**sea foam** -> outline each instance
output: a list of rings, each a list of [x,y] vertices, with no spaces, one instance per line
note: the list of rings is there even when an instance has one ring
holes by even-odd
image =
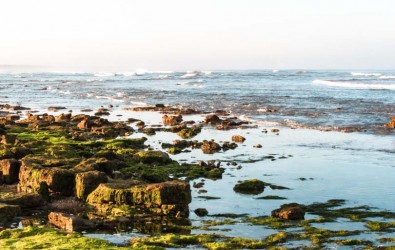
[[[313,83],[315,84],[319,84],[334,87],[339,87],[355,89],[374,89],[391,90],[395,90],[395,85],[391,84],[373,84],[359,83],[343,82],[339,82],[327,80],[314,80]]]

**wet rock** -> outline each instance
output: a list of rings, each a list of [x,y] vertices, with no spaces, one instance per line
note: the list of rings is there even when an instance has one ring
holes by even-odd
[[[277,217],[282,219],[291,220],[295,220],[304,219],[305,212],[304,211],[301,207],[297,206],[287,207],[287,206],[279,209],[273,210],[271,214],[272,214],[273,217]]]
[[[260,144],[256,144],[258,145],[254,145],[254,148],[262,148],[262,145]]]
[[[242,182],[235,185],[233,189],[236,192],[244,194],[259,194],[263,192],[265,187],[265,182],[261,181],[257,179],[250,179],[252,180],[248,180],[242,181]]]
[[[238,145],[236,143],[224,142],[222,146],[222,148],[225,152],[226,151],[230,149],[234,149],[238,147]]]
[[[133,118],[128,118],[127,122],[130,123],[135,123],[141,121],[141,120]]]
[[[106,183],[107,181],[107,176],[105,173],[98,171],[90,171],[88,172],[80,173],[76,174],[76,180],[75,178],[76,188],[76,197],[80,199],[85,200],[89,194],[93,191],[102,183]]]
[[[242,136],[240,135],[233,135],[232,137],[232,141],[235,142],[243,143],[246,139]]]
[[[182,150],[176,147],[173,147],[169,148],[167,152],[172,155],[180,154],[182,151]]]
[[[55,122],[69,122],[71,118],[71,113],[65,114],[63,113],[55,117]]]
[[[151,128],[144,128],[141,132],[147,135],[152,136],[156,134],[156,133],[155,129]]]
[[[208,213],[207,209],[203,208],[198,208],[194,210],[195,214],[200,217],[203,217],[208,215]]]
[[[164,125],[168,126],[172,126],[180,124],[182,121],[183,120],[181,115],[173,116],[169,116],[165,115],[162,117],[162,121]]]
[[[184,149],[190,146],[190,143],[188,141],[184,140],[174,140],[173,142],[173,146],[180,149]]]
[[[203,143],[201,147],[201,150],[206,154],[213,154],[220,151],[221,150],[221,146],[217,143],[213,141],[203,141]]]
[[[94,115],[99,116],[106,116],[110,115],[110,114],[109,110],[104,108],[101,108],[97,110]]]
[[[49,223],[63,230],[70,232],[76,231],[80,231],[94,228],[95,226],[90,222],[89,221],[76,216],[63,213],[60,213],[53,212],[49,213],[48,218]]]
[[[145,127],[145,123],[142,121],[138,121],[136,124],[137,127],[140,128],[144,128]]]
[[[82,120],[77,124],[77,128],[80,128],[78,129],[83,130],[88,129],[92,127],[92,122],[88,119],[90,118],[86,118]]]
[[[4,183],[8,184],[12,184],[18,181],[19,172],[20,168],[20,162],[14,159],[5,159],[0,161],[0,169],[2,173],[2,178]]]
[[[17,136],[9,135],[2,135],[1,138],[1,144],[6,145],[11,145],[15,143],[16,137]]]
[[[273,133],[277,133],[281,131],[278,129],[271,129],[272,134]]]
[[[16,205],[12,205],[1,203],[0,204],[0,223],[3,223],[11,220],[15,217],[19,215],[20,215],[21,211],[20,207]]]
[[[16,205],[21,207],[22,208],[35,208],[43,206],[45,203],[44,199],[39,194],[29,193],[22,193],[2,192],[4,193],[0,193],[0,203],[2,203],[10,205]]]
[[[386,124],[384,125],[389,128],[395,129],[395,117],[394,117]]]

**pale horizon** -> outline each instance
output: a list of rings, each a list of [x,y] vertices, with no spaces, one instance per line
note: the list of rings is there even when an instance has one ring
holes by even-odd
[[[393,31],[395,2],[388,0],[371,1],[367,0],[355,1],[328,0],[322,1],[307,0],[227,1],[223,0],[211,1],[190,1],[172,0],[164,2],[154,1],[59,1],[41,0],[35,1],[17,0],[2,2],[0,10],[0,29],[3,35],[0,44],[0,67],[31,67],[57,71],[134,71],[140,69],[151,71],[162,70],[182,71],[189,70],[229,70],[300,69],[367,70],[386,70],[395,68],[395,35]]]

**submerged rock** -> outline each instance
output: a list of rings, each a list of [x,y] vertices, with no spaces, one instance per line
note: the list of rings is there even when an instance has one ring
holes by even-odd
[[[286,206],[272,211],[272,213],[271,213],[273,217],[277,217],[282,219],[291,220],[295,220],[304,219],[305,212],[304,211],[301,207],[297,206],[288,207]]]
[[[203,208],[198,208],[194,210],[195,214],[200,217],[207,216],[208,214],[208,213],[207,209]]]
[[[235,185],[233,189],[236,192],[244,194],[259,194],[263,192],[265,187],[265,182],[261,181],[257,179],[250,179],[252,180],[248,180],[242,181],[242,182]]]

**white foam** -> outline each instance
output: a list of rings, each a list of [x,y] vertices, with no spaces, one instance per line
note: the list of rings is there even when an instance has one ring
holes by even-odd
[[[192,78],[197,76],[199,74],[196,72],[189,72],[191,73],[187,73],[180,77],[180,78],[185,79],[187,79]]]
[[[351,75],[356,76],[379,76],[382,74],[378,73],[374,73],[358,72],[351,72]]]
[[[250,122],[254,124],[258,124],[264,126],[281,126],[281,124],[277,122],[272,121],[268,121],[253,119],[245,115],[240,115],[239,118],[241,120]]]
[[[315,84],[319,84],[334,87],[350,88],[355,89],[376,89],[391,90],[395,90],[395,85],[385,84],[372,84],[358,83],[344,82],[340,82],[325,80],[314,80],[313,83]]]
[[[210,71],[200,71],[204,74],[206,75],[210,75],[214,72]]]
[[[395,79],[395,75],[385,75],[383,76],[378,77],[381,79]]]
[[[135,76],[136,74],[136,72],[125,72],[121,73],[123,76]]]
[[[95,73],[94,76],[101,77],[109,77],[117,75],[115,73],[107,72],[98,72],[100,73]]]

